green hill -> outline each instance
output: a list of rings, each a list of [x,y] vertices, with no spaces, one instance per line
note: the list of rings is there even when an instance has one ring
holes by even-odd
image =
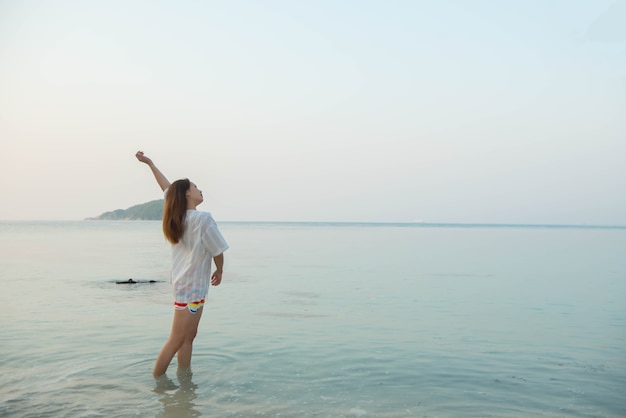
[[[162,220],[164,200],[160,199],[137,205],[124,209],[119,209],[103,213],[95,218],[88,218],[88,220]]]

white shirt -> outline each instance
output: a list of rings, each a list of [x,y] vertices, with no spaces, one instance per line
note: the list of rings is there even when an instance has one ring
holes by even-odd
[[[228,249],[228,245],[219,231],[216,223],[210,213],[187,209],[183,237],[178,243],[172,245],[172,261],[171,282],[173,286],[175,301],[183,303],[198,302],[206,297],[210,285],[211,271],[213,257],[218,256]]]

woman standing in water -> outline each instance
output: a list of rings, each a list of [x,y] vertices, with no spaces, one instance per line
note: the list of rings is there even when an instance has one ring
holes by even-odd
[[[222,279],[224,259],[223,253],[228,247],[210,213],[197,211],[196,207],[203,202],[202,193],[195,184],[186,179],[178,180],[171,184],[155,165],[142,151],[138,151],[135,156],[139,161],[148,165],[159,185],[165,194],[163,221],[163,231],[166,238],[172,245],[172,262],[171,281],[174,293],[174,316],[170,336],[158,355],[153,373],[154,378],[164,375],[173,357],[177,355],[179,372],[190,368],[193,341],[196,335],[209,285],[218,286]],[[217,268],[211,275],[212,260]]]

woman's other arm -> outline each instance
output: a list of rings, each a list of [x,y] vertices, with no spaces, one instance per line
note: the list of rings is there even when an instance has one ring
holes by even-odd
[[[150,168],[157,182],[163,191],[169,187],[170,183],[168,180],[154,164],[151,159],[144,155],[143,151],[138,151],[135,156],[141,162],[147,164]]]
[[[216,270],[213,274],[211,278],[211,283],[213,286],[217,286],[221,283],[222,277],[224,260],[224,256],[223,253],[213,258],[214,261],[216,266]]]

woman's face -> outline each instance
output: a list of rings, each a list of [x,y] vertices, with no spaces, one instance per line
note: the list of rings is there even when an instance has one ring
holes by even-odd
[[[203,200],[202,191],[198,189],[195,183],[191,182],[190,181],[190,186],[186,193],[187,200],[194,206],[198,205],[203,202]]]

